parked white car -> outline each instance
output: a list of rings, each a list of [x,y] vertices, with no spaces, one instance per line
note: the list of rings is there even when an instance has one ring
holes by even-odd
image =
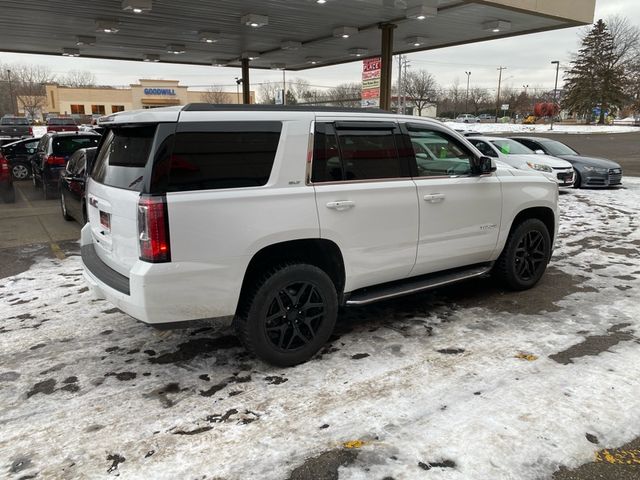
[[[463,137],[435,120],[356,110],[343,111],[319,108],[191,104],[186,106],[117,113],[101,121],[107,130],[87,182],[88,221],[81,233],[81,253],[85,277],[93,291],[135,318],[160,327],[205,318],[233,317],[236,330],[246,349],[275,365],[292,365],[310,359],[331,336],[341,306],[358,306],[417,292],[492,272],[513,290],[534,287],[545,271],[558,229],[558,186],[543,176],[515,169],[496,169],[494,160],[483,155]]]
[[[455,122],[462,123],[480,123],[481,119],[476,116],[471,114],[460,114],[455,120]]]
[[[482,136],[472,136],[467,139],[483,154],[493,158],[497,159],[518,169],[527,170],[531,170],[542,174],[554,181],[561,187],[569,187],[573,185],[575,173],[572,164],[567,161],[548,155],[537,153],[518,142],[507,138]]]

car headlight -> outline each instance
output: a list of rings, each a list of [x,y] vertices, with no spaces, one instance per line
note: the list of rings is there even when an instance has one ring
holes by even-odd
[[[602,174],[606,174],[608,173],[608,169],[606,168],[600,168],[588,166],[585,166],[584,169],[586,172],[593,173]]]
[[[554,172],[552,168],[546,165],[533,163],[531,162],[527,162],[527,165],[531,168],[535,170],[550,173]]]

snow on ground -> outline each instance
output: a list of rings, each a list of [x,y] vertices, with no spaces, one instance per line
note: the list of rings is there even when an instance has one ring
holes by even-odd
[[[108,477],[169,479],[182,478],[255,479],[319,478],[323,463],[309,458],[336,459],[341,479],[535,479],[549,477],[560,464],[573,466],[593,460],[596,450],[622,444],[640,435],[640,383],[636,377],[640,353],[640,253],[640,179],[627,178],[625,190],[574,191],[561,195],[562,224],[555,254],[544,280],[535,290],[519,293],[504,292],[485,279],[342,314],[336,335],[317,358],[296,368],[276,369],[246,356],[226,326],[163,333],[138,323],[103,301],[92,300],[83,282],[79,259],[43,260],[23,274],[2,280],[0,297],[0,476],[55,479]],[[585,439],[586,433],[598,437],[598,446]]]
[[[614,133],[635,133],[640,132],[640,127],[634,126],[612,125],[567,125],[555,124],[551,132],[550,125],[545,125],[541,124],[537,125],[513,124],[505,123],[460,123],[451,121],[445,123],[449,127],[458,130],[467,130],[476,131],[482,133],[520,133],[524,134],[541,133],[561,133],[584,134],[605,133],[609,134]]]

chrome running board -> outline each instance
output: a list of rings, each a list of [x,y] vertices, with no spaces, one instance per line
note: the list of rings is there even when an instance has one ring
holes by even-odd
[[[345,306],[361,306],[380,301],[416,293],[432,289],[449,284],[481,276],[487,273],[491,270],[493,263],[476,264],[469,267],[464,267],[411,278],[403,280],[360,289],[350,293],[347,297],[345,302]]]

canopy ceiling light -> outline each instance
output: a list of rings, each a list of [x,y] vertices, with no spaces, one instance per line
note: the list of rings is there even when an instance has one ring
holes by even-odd
[[[405,10],[405,17],[408,19],[423,20],[427,18],[436,16],[438,11],[437,6],[433,5],[419,5]]]
[[[152,0],[122,0],[122,10],[132,12],[138,14],[151,11],[152,9]]]
[[[167,53],[176,54],[176,55],[185,53],[186,49],[185,45],[181,44],[168,44],[166,48]]]
[[[221,67],[226,66],[229,64],[229,60],[217,59],[213,59],[212,62],[212,66]]]
[[[146,53],[144,57],[144,61],[147,62],[152,62],[156,63],[160,61],[160,55],[156,55],[155,53]]]
[[[76,36],[76,44],[77,46],[90,45],[95,45],[96,41],[96,37],[94,36],[86,36],[78,35],[80,36]]]
[[[296,50],[302,47],[302,43],[298,41],[282,41],[281,44],[281,49],[286,50]]]
[[[417,47],[424,45],[427,41],[427,38],[422,36],[411,36],[413,37],[409,37],[405,38],[405,42],[407,45],[411,45]]]
[[[341,27],[334,28],[332,33],[334,37],[339,38],[349,38],[355,35],[359,32],[357,27],[349,26],[343,26]]]
[[[257,28],[268,25],[268,16],[264,15],[254,14],[249,13],[241,17],[241,23],[246,26]]]
[[[112,19],[97,19],[95,23],[96,32],[111,33],[117,33],[119,30],[119,21]]]
[[[217,31],[200,31],[198,35],[199,35],[199,39],[201,42],[208,43],[215,43],[219,41],[220,37],[220,33]]]
[[[260,57],[260,53],[259,52],[251,51],[244,51],[246,52],[242,52],[241,58],[251,60],[255,60],[259,58]]]
[[[271,63],[270,66],[271,69],[276,70],[283,70],[286,68],[286,64],[282,63]]]
[[[76,48],[63,48],[62,53],[63,56],[72,57],[79,57],[80,55],[80,50]]]
[[[306,57],[305,61],[310,64],[315,65],[321,62],[322,61],[321,57],[311,56],[307,57]]]
[[[348,50],[348,53],[350,56],[361,57],[368,54],[368,49],[364,48],[353,48]]]
[[[484,31],[489,31],[495,33],[505,31],[509,31],[511,28],[511,22],[502,20],[498,20],[494,21],[484,22],[482,26]]]

